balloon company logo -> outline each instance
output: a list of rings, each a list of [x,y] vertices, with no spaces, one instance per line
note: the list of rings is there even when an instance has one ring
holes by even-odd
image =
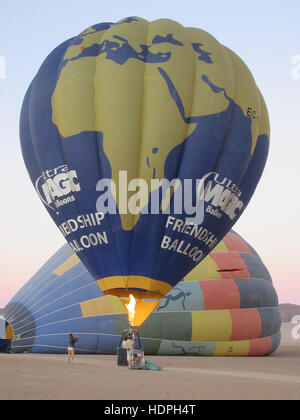
[[[75,196],[71,193],[76,192],[81,190],[78,180],[77,174],[75,170],[69,170],[67,165],[62,165],[56,168],[44,171],[41,176],[37,180],[35,186],[37,192],[40,198],[45,205],[55,211],[60,207],[71,202],[75,201]]]
[[[144,179],[138,178],[133,179],[128,182],[127,171],[120,171],[118,185],[111,179],[103,179],[99,180],[96,186],[96,191],[101,192],[96,203],[96,207],[97,211],[106,214],[117,214],[117,201],[119,214],[129,214],[133,215],[144,214],[167,214],[184,215],[190,217],[186,217],[185,223],[198,225],[203,222],[205,212],[219,219],[225,214],[232,220],[236,218],[244,206],[243,202],[240,198],[242,193],[238,186],[226,177],[222,177],[218,172],[209,172],[201,179],[191,180],[193,179],[174,179],[170,181],[166,179],[152,179],[150,187]]]
[[[6,78],[6,61],[4,56],[0,56],[0,80],[5,80]]]
[[[292,58],[291,63],[294,65],[292,69],[292,78],[297,81],[298,80],[300,79],[300,55],[296,55]]]
[[[215,172],[209,172],[203,177],[203,181],[206,181],[204,191],[204,201],[208,204],[206,208],[206,212],[211,214],[219,219],[223,218],[222,217],[222,213],[226,214],[232,221],[236,218],[244,206],[243,202],[240,198],[242,194],[241,190],[230,179],[226,177],[222,177],[219,173]]]

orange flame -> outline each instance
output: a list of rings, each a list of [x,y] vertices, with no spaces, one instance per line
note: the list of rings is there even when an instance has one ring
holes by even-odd
[[[130,301],[129,303],[125,305],[127,309],[129,321],[130,325],[132,326],[134,321],[135,311],[136,301],[133,295],[131,293],[130,296]]]

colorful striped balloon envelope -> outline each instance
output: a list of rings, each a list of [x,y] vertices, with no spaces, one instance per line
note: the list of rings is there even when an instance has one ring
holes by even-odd
[[[139,329],[142,343],[146,354],[161,355],[238,356],[259,356],[271,354],[280,345],[280,329],[281,325],[277,295],[267,268],[253,248],[235,232],[231,231],[224,239],[184,280],[180,282],[162,299],[156,309]],[[80,338],[76,349],[80,353],[115,353],[124,329],[129,327],[127,314],[118,297],[105,295],[84,266],[69,246],[65,245],[40,269],[6,306],[4,316],[13,332],[12,352],[28,351],[38,353],[65,353],[67,348],[67,335],[70,331]]]

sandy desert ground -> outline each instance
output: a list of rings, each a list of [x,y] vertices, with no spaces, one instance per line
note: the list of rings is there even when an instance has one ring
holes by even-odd
[[[163,367],[163,371],[150,371],[130,370],[126,367],[117,367],[116,356],[101,355],[77,356],[71,365],[66,364],[66,355],[16,354],[0,354],[0,400],[33,399],[55,399],[59,400],[82,399],[121,400],[180,400],[235,399],[300,399],[300,340],[294,340],[291,335],[292,324],[283,324],[282,333],[283,337],[282,344],[275,354],[269,357],[253,358],[224,358],[145,356],[150,360]]]

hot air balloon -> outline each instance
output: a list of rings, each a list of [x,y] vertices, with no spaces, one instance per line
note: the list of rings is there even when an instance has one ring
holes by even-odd
[[[273,287],[269,272],[253,248],[232,230],[207,257],[166,295],[155,310],[139,329],[142,344],[147,355],[255,356],[267,355],[276,350],[280,343],[280,318],[277,295]],[[124,328],[128,328],[128,319],[125,310],[118,297],[105,295],[70,247],[66,244],[45,264],[13,298],[4,310],[5,324],[10,325],[11,337],[16,336],[11,347],[11,352],[56,353],[66,353],[68,344],[67,336],[71,330],[80,338],[76,349],[80,353],[104,353],[115,354]]]
[[[205,31],[193,28],[185,28],[176,22],[164,19],[151,22],[133,16],[116,23],[101,23],[93,26],[58,46],[45,60],[24,97],[20,123],[21,146],[28,173],[42,202],[73,250],[87,268],[104,293],[121,298],[125,306],[131,294],[136,300],[136,315],[132,325],[140,326],[159,304],[162,298],[212,251],[242,214],[252,196],[263,171],[269,148],[269,124],[266,106],[249,70],[240,58]]]

